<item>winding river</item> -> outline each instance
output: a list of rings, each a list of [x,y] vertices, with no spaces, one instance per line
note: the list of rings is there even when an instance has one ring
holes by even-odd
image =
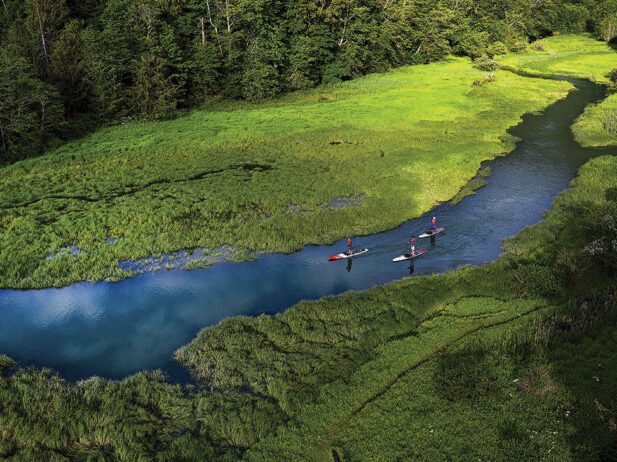
[[[488,185],[456,206],[443,204],[425,215],[390,231],[354,239],[354,246],[372,249],[369,253],[351,262],[327,263],[327,257],[346,249],[343,240],[332,246],[310,246],[292,255],[270,254],[244,264],[224,263],[194,271],[174,270],[148,273],[116,283],[80,283],[65,288],[33,291],[0,291],[0,352],[18,360],[22,365],[49,366],[69,380],[78,380],[94,375],[115,379],[122,378],[144,369],[164,369],[172,381],[185,382],[188,374],[170,358],[174,350],[190,342],[199,330],[229,316],[279,313],[302,299],[316,299],[350,290],[362,290],[411,275],[439,273],[467,264],[479,264],[497,259],[501,240],[542,219],[542,213],[575,176],[579,167],[592,157],[613,153],[615,149],[582,149],[574,140],[569,127],[585,106],[604,98],[605,88],[587,81],[571,80],[579,89],[538,115],[529,115],[509,133],[521,139],[513,153],[489,163],[491,170]],[[412,266],[407,263],[392,264],[391,259],[406,250],[405,242],[426,229],[432,215],[438,216],[438,224],[448,229],[433,241],[420,241],[420,247],[431,249]]]

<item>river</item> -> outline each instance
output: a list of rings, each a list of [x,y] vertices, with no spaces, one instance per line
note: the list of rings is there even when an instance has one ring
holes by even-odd
[[[176,364],[171,357],[176,349],[190,342],[199,330],[230,316],[280,313],[301,300],[311,300],[352,290],[362,290],[408,276],[444,272],[466,264],[476,265],[495,260],[501,252],[501,240],[541,220],[543,212],[576,175],[580,166],[594,156],[613,153],[615,149],[581,148],[574,140],[569,127],[587,105],[605,98],[605,87],[583,80],[570,80],[579,89],[538,115],[529,115],[509,133],[521,139],[514,151],[487,164],[491,169],[488,185],[456,206],[443,204],[421,217],[390,231],[354,239],[354,248],[369,248],[370,252],[350,262],[327,262],[327,256],[346,250],[344,241],[328,246],[310,246],[292,255],[268,254],[248,263],[224,263],[193,271],[177,270],[151,272],[120,282],[81,283],[60,289],[22,291],[0,290],[0,352],[18,360],[22,366],[50,367],[69,380],[79,380],[94,375],[117,380],[144,369],[163,369],[170,375],[170,381],[183,383],[188,380],[187,372]],[[418,247],[431,250],[412,266],[407,263],[394,264],[391,260],[407,249],[406,244],[412,234],[418,235],[427,229],[432,216],[438,216],[438,225],[448,228],[433,241],[420,239]]]

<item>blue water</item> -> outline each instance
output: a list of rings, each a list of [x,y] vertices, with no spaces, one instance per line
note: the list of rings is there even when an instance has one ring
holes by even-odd
[[[71,381],[95,375],[114,379],[122,378],[144,369],[164,368],[173,381],[183,382],[188,379],[186,371],[175,364],[170,356],[176,349],[190,342],[201,328],[214,325],[226,317],[278,313],[304,299],[313,299],[350,290],[361,290],[408,276],[443,272],[465,264],[479,264],[494,260],[500,253],[501,240],[540,220],[556,195],[566,189],[582,164],[595,155],[612,153],[614,149],[583,149],[574,142],[569,127],[586,105],[604,97],[604,88],[585,81],[576,81],[579,90],[549,108],[542,115],[528,116],[510,133],[522,139],[513,153],[489,163],[492,171],[487,186],[455,206],[444,204],[423,216],[391,231],[354,239],[355,248],[370,248],[370,252],[354,260],[329,263],[327,257],[346,249],[343,240],[332,246],[312,246],[292,255],[265,255],[254,261],[241,264],[225,263],[194,271],[176,270],[148,273],[116,283],[80,283],[66,288],[35,291],[0,291],[0,352],[19,360],[21,364],[51,367]],[[430,252],[419,258],[413,267],[408,263],[392,263],[391,259],[408,250],[405,244],[411,234],[418,235],[427,229],[432,215],[438,216],[438,225],[448,228],[433,241],[420,239],[418,248],[429,248]]]

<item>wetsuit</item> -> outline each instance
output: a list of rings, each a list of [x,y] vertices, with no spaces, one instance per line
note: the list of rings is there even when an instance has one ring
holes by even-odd
[[[348,250],[348,254],[351,255],[352,255],[352,242],[350,238],[347,239]]]

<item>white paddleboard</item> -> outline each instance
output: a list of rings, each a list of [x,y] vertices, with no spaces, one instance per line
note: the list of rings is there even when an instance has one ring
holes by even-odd
[[[425,238],[434,236],[446,230],[443,227],[441,228],[436,228],[436,232],[434,233],[433,233],[430,231],[427,232],[420,235],[419,238]]]
[[[395,258],[391,261],[395,262],[399,262],[409,260],[411,260],[420,256],[428,252],[428,249],[421,249],[416,251],[413,255],[411,254],[405,254]]]
[[[332,256],[329,257],[329,261],[333,261],[351,258],[361,255],[369,251],[369,249],[362,249],[360,250],[354,250],[350,255],[348,252],[342,253]]]

